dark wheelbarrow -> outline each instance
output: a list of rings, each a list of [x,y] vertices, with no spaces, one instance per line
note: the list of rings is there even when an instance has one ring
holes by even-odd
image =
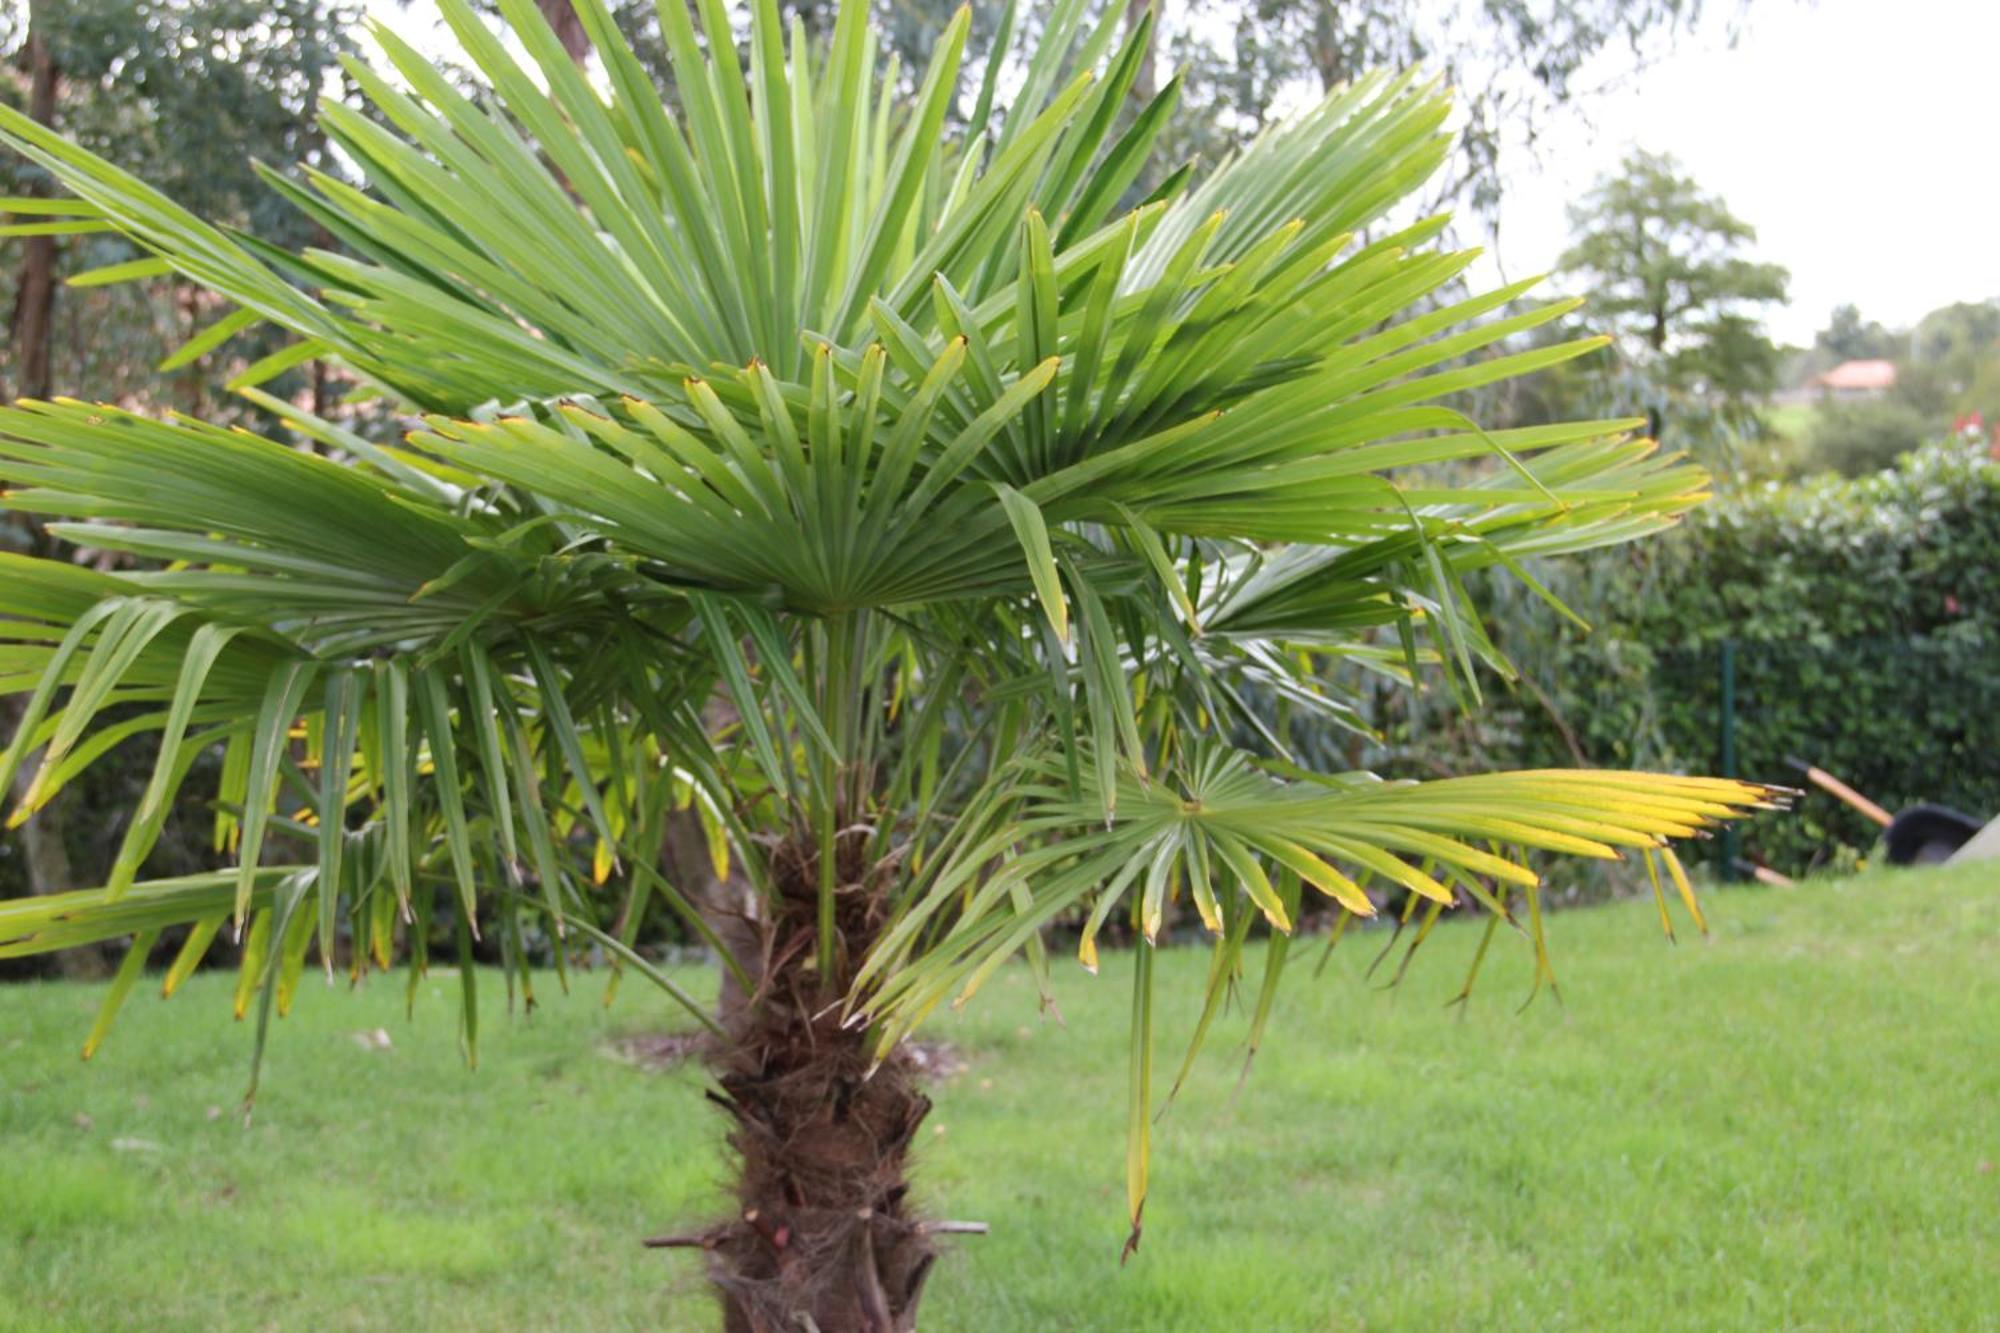
[[[1893,815],[1828,772],[1798,757],[1788,757],[1787,762],[1801,771],[1807,779],[1883,828],[1889,863],[1899,866],[1940,864],[1946,861],[1983,829],[1984,822],[1948,806],[1932,803],[1916,804]]]

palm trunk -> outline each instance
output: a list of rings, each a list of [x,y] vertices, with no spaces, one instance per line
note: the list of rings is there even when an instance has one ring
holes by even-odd
[[[908,1204],[908,1151],[930,1106],[900,1055],[870,1074],[860,1033],[840,1030],[837,1013],[813,1019],[825,996],[816,985],[802,991],[782,984],[730,1031],[730,1042],[712,1061],[722,1090],[710,1094],[734,1119],[729,1141],[739,1161],[738,1217],[711,1237],[709,1271],[722,1299],[726,1333],[775,1333],[814,1326],[823,1333],[897,1333],[914,1328],[921,1290],[935,1253]]]
[[[897,1051],[871,1072],[865,1033],[843,1027],[838,1003],[879,931],[887,904],[885,867],[869,872],[859,864],[863,839],[859,834],[842,847],[842,888],[836,896],[836,968],[830,979],[816,972],[817,857],[781,849],[772,866],[783,898],[762,927],[757,990],[722,1011],[724,1034],[707,1052],[718,1087],[708,1094],[733,1120],[728,1140],[738,1162],[735,1217],[698,1235],[662,1239],[651,1244],[705,1249],[727,1333],[784,1333],[811,1328],[823,1333],[901,1333],[915,1328],[919,1298],[936,1253],[909,1200],[908,1154],[930,1107],[906,1055]]]

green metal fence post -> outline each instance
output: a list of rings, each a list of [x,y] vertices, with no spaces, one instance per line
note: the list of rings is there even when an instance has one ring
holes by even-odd
[[[1731,778],[1738,777],[1736,725],[1736,642],[1725,638],[1720,644],[1719,681],[1719,760],[1720,776]],[[1736,866],[1739,852],[1738,832],[1734,823],[1725,823],[1720,837],[1721,879],[1731,882],[1738,878]]]

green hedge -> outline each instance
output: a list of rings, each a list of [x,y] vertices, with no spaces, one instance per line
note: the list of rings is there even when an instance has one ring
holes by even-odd
[[[1719,763],[1719,658],[1723,640],[1737,643],[1738,769],[1746,776],[1797,784],[1785,757],[1800,754],[1893,810],[1928,799],[1983,817],[2000,811],[2000,466],[1964,444],[1939,444],[1909,454],[1890,470],[1853,480],[1831,478],[1717,499],[1667,539],[1599,557],[1583,585],[1599,628],[1591,637],[1557,633],[1552,650],[1524,654],[1592,761],[1675,764],[1712,769]],[[1768,863],[1791,872],[1865,851],[1875,839],[1875,826],[1816,791],[1790,815],[1763,817],[1745,833],[1745,845]],[[1570,762],[1570,749],[1547,714],[1524,710],[1523,745],[1531,761]]]

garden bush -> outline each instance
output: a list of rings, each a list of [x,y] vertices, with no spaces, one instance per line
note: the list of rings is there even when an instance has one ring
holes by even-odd
[[[1802,446],[1793,460],[1793,476],[1828,472],[1854,478],[1891,466],[1899,456],[1918,447],[1935,428],[1935,419],[1905,401],[1888,399],[1847,404],[1827,404],[1815,415]]]
[[[1580,588],[1595,634],[1556,630],[1548,652],[1520,654],[1591,762],[1672,762],[1708,769],[1720,763],[1720,645],[1736,643],[1738,766],[1746,777],[1798,781],[1787,757],[1800,755],[1837,774],[1890,810],[1927,799],[1983,816],[2000,810],[2000,588],[2000,466],[1964,444],[1945,443],[1914,450],[1889,470],[1854,480],[1828,477],[1797,485],[1771,485],[1714,501],[1667,541],[1599,557]],[[1789,814],[1765,817],[1745,830],[1746,847],[1775,867],[1793,872],[1872,845],[1876,826],[1830,798],[1814,795]],[[1573,763],[1574,757],[1549,709],[1522,707],[1522,743],[1531,761]]]

